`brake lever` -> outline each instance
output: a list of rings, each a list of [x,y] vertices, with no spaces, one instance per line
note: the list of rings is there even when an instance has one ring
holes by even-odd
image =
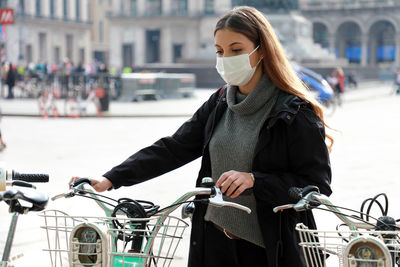
[[[288,204],[280,206],[278,206],[273,209],[274,213],[287,209],[293,209],[297,212],[308,210],[309,210],[318,206],[319,204],[314,197],[314,195],[318,195],[321,193],[314,191],[312,191],[308,193],[303,197],[296,203],[294,204]]]
[[[69,198],[75,196],[75,189],[71,189],[69,192],[65,193],[59,194],[51,198],[52,201],[54,201],[61,198]]]
[[[241,205],[237,203],[227,201],[223,200],[223,195],[220,189],[215,187],[214,186],[215,192],[215,196],[211,198],[209,198],[209,204],[214,205],[218,207],[222,207],[226,206],[236,208],[244,211],[248,213],[249,214],[251,213],[251,209],[245,206]]]
[[[36,189],[36,186],[32,184],[25,181],[19,180],[14,180],[12,181],[8,181],[5,183],[9,186],[17,186],[31,188]]]
[[[91,183],[89,179],[87,178],[81,178],[71,183],[71,188],[69,192],[65,193],[59,194],[51,198],[52,201],[62,198],[68,198],[72,197],[76,195],[76,193],[84,194],[87,192],[82,192],[86,189],[83,187],[87,184],[91,185]]]

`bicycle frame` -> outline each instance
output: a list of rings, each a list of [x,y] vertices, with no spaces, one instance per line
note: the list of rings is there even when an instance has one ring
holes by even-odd
[[[370,266],[395,267],[400,255],[400,238],[399,234],[400,226],[388,217],[381,217],[377,219],[377,225],[363,220],[363,217],[355,217],[351,215],[347,215],[342,212],[343,208],[338,207],[331,202],[328,197],[313,190],[307,194],[296,203],[279,206],[273,209],[274,213],[288,209],[293,209],[298,212],[316,208],[328,211],[333,213],[348,227],[348,231],[339,229],[327,231],[310,229],[305,225],[300,223],[296,225],[296,230],[299,234],[300,240],[299,246],[302,247],[307,266],[313,267],[325,266],[326,254],[332,254],[339,257],[339,265],[344,267],[359,266]],[[321,203],[326,209],[318,207]],[[366,214],[360,212],[361,216]],[[378,228],[378,224],[383,225]]]
[[[12,218],[9,229],[5,245],[3,252],[2,260],[0,266],[3,267],[7,267],[10,256],[10,254],[14,238],[17,224],[19,214],[18,212],[14,212]]]
[[[58,110],[54,100],[55,100],[55,95],[53,89],[48,89],[50,90],[45,90],[39,98],[38,101],[39,101],[39,105],[40,113],[43,118],[47,118],[51,113],[55,118],[59,116],[58,114]]]
[[[64,252],[68,252],[70,266],[86,266],[77,260],[81,255],[94,255],[83,251],[90,246],[101,248],[101,258],[107,253],[107,258],[100,261],[100,256],[96,256],[93,266],[129,266],[133,267],[148,266],[154,263],[154,266],[169,266],[174,256],[185,229],[188,225],[186,222],[171,215],[181,204],[185,203],[194,196],[207,195],[211,197],[209,200],[210,205],[225,206],[232,206],[243,210],[249,213],[251,212],[248,208],[235,203],[225,202],[222,197],[220,190],[214,187],[200,187],[188,192],[179,198],[166,208],[150,212],[149,217],[141,218],[129,217],[121,218],[119,213],[112,209],[100,199],[98,194],[94,193],[91,187],[87,183],[82,183],[72,189],[68,193],[58,195],[52,198],[54,200],[63,197],[69,197],[80,194],[82,190],[90,196],[105,213],[105,217],[69,216],[65,214],[56,213],[49,215],[52,211],[46,211],[41,215],[47,220],[54,219],[59,221],[64,220],[72,220],[75,224],[55,225],[51,225],[46,222],[46,226],[41,228],[46,228],[48,239],[50,243],[49,231],[54,230],[62,232],[68,232],[66,239],[72,244],[65,249],[56,246],[52,249],[49,242],[49,250],[51,257],[58,253]],[[79,238],[74,238],[74,235],[83,229],[89,227],[99,234],[96,242],[86,243],[82,243]],[[126,251],[125,247],[129,244],[136,247],[138,241],[138,250]],[[115,226],[115,221],[123,221],[121,229]],[[122,252],[116,245],[124,243]],[[96,225],[92,222],[94,220],[102,222]],[[58,235],[54,240],[59,240]],[[104,245],[105,241],[110,245]],[[144,223],[146,227],[141,227]],[[83,245],[87,247],[82,249]]]
[[[87,98],[85,100],[81,95],[81,90],[77,90],[75,96],[67,98],[65,102],[65,107],[64,107],[66,115],[70,117],[76,118],[81,116],[83,113],[87,113],[87,110],[90,104],[93,103],[95,107],[96,110],[95,111],[98,117],[101,117],[102,115],[99,98],[98,98],[94,89],[90,89],[88,92]]]
[[[339,209],[331,202],[327,196],[320,194],[316,192],[311,192],[305,196],[302,200],[295,204],[289,204],[276,207],[272,210],[276,213],[283,210],[288,209],[293,209],[297,211],[301,211],[312,208],[309,203],[313,202],[317,202],[322,204],[335,215],[352,230],[363,229],[374,229],[375,225],[369,223],[359,222],[352,220],[347,216],[343,215],[340,209]]]
[[[212,188],[198,188],[187,193],[173,203],[171,208],[159,213],[158,216],[159,216],[152,231],[153,233],[158,233],[165,220],[167,219],[169,214],[170,214],[180,206],[179,204],[184,202],[193,197],[199,195],[208,195],[212,194]],[[131,264],[136,267],[136,263],[140,266],[144,264],[147,259],[139,257],[138,258],[132,257],[127,257],[123,255],[114,255],[111,259],[111,263],[113,267],[122,266],[125,264]],[[101,202],[96,194],[90,194],[95,200],[95,201],[104,212],[108,218],[112,218],[111,216],[114,211],[110,209],[102,202]],[[142,253],[146,255],[150,254],[156,237],[151,234]],[[83,188],[87,191],[92,192],[91,188],[85,184],[81,184]],[[116,243],[115,237],[112,237],[112,244]],[[115,251],[115,248],[112,248],[112,251]],[[110,226],[113,226],[110,221]]]
[[[5,245],[3,252],[2,259],[0,263],[0,267],[7,267],[10,259],[10,254],[12,247],[16,230],[19,214],[25,214],[31,211],[41,211],[46,207],[48,200],[48,196],[35,190],[31,191],[21,190],[12,188],[7,190],[5,186],[0,189],[0,202],[5,201],[9,206],[9,212],[13,214],[10,224]],[[13,171],[7,170],[0,168],[0,183],[5,185],[25,187],[36,189],[36,187],[26,181],[33,182],[48,182],[48,175],[40,174],[20,174]],[[20,203],[19,200],[23,200],[32,204],[32,207],[27,207]]]

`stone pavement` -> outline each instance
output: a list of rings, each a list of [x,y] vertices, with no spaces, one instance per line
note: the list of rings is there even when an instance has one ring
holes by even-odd
[[[184,117],[191,116],[203,102],[207,100],[210,95],[214,90],[212,89],[196,89],[193,97],[189,98],[173,99],[167,99],[137,102],[126,102],[114,101],[110,102],[109,111],[103,113],[104,117],[172,117]],[[387,96],[391,90],[392,84],[384,83],[376,81],[361,83],[357,89],[350,89],[345,93],[343,98],[344,102],[357,101],[378,97]],[[4,99],[0,99],[0,107],[3,116],[40,116],[38,102],[36,99],[14,99],[10,100]],[[56,104],[60,117],[65,116],[64,109],[64,100],[57,99]],[[84,116],[96,116],[95,111],[89,110]]]
[[[135,151],[163,136],[171,135],[207,98],[213,90],[199,89],[192,99],[168,99],[135,103],[112,102],[108,115],[122,118],[108,119],[89,118],[80,120],[66,119],[42,119],[38,117],[36,100],[0,100],[1,109],[11,115],[26,114],[26,116],[7,116],[2,118],[1,127],[8,146],[0,155],[0,162],[4,161],[8,167],[21,172],[42,172],[50,174],[50,183],[37,185],[40,190],[52,196],[66,191],[69,178],[76,175],[98,177],[110,168],[124,160]],[[332,186],[334,192],[331,197],[333,202],[358,210],[362,200],[382,192],[386,192],[390,200],[389,215],[398,218],[400,213],[400,197],[398,193],[398,159],[400,127],[400,112],[398,103],[400,96],[389,97],[391,84],[363,83],[359,88],[345,92],[343,106],[337,109],[328,123],[336,131],[329,131],[336,138],[331,157],[333,175]],[[192,189],[201,164],[201,159],[197,159],[189,164],[155,179],[130,187],[124,187],[106,193],[109,197],[119,198],[124,195],[134,199],[147,199],[163,207],[171,203],[182,193]],[[44,222],[34,212],[19,219],[12,255],[25,254],[22,258],[15,262],[15,267],[38,266],[50,266],[48,252],[41,250],[47,246],[46,236],[40,227]],[[99,215],[94,203],[77,198],[53,201],[47,206],[47,210],[58,209],[71,214],[81,211],[85,215]],[[188,228],[177,251],[173,267],[186,267],[190,231]],[[315,211],[317,223],[321,230],[335,229],[338,220],[331,214]],[[10,218],[4,202],[0,212],[0,252],[3,248]],[[335,257],[330,257],[327,267],[338,267]],[[60,111],[64,103],[60,100]]]

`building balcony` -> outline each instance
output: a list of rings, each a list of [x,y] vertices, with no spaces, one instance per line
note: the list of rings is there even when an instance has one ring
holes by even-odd
[[[205,12],[196,11],[196,12],[185,10],[172,10],[168,12],[152,11],[147,11],[140,13],[136,11],[129,11],[113,12],[109,11],[106,16],[111,19],[118,19],[137,18],[135,19],[142,18],[147,18],[151,17],[158,18],[197,18],[203,16],[215,16],[216,13],[211,11]]]
[[[373,9],[373,8],[396,7],[400,7],[400,0],[307,0],[309,1],[304,1],[300,3],[300,8],[302,11],[325,10],[352,9],[369,8]]]
[[[46,16],[38,14],[36,14],[18,13],[16,16],[16,20],[27,21],[34,21],[44,23],[55,24],[66,23],[70,25],[72,24],[81,26],[85,27],[86,26],[90,26],[93,24],[92,21],[86,20],[85,21],[80,18],[74,18],[76,19],[65,17],[57,17],[50,15],[51,16]]]

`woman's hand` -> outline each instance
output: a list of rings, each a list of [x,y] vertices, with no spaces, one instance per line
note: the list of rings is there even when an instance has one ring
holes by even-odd
[[[241,194],[247,189],[251,188],[254,186],[254,182],[253,177],[251,173],[234,171],[235,170],[231,170],[231,171],[226,172],[221,175],[216,184],[216,188],[221,188],[221,192],[225,194],[226,196],[230,196],[231,198],[235,198],[239,196]]]
[[[107,190],[112,187],[112,183],[105,177],[102,177],[98,178],[89,178],[90,181],[93,188],[98,192],[103,192]],[[71,187],[71,183],[76,180],[80,179],[82,177],[72,177],[70,181],[69,182],[69,187]]]

